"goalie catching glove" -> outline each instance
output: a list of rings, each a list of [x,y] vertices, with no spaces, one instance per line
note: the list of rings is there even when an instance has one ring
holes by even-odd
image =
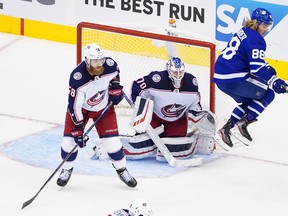
[[[120,103],[123,98],[123,86],[122,86],[118,84],[114,84],[112,85],[111,85],[108,91],[109,95],[109,101],[112,101],[113,105],[116,105]]]
[[[72,137],[73,135],[74,140],[78,145],[81,149],[82,148],[86,146],[86,142],[90,139],[89,138],[88,136],[83,137],[84,132],[83,123],[77,125],[76,124],[74,128],[71,132]]]

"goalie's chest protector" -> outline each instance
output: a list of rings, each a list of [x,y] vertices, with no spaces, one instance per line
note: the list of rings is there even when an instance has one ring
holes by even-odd
[[[186,113],[188,109],[192,108],[200,103],[200,96],[199,96],[197,79],[193,75],[186,73],[185,74],[182,85],[180,89],[176,89],[173,87],[171,79],[168,76],[168,71],[163,71],[161,72],[153,72],[149,75],[145,81],[148,84],[147,87],[143,93],[150,97],[154,102],[154,111],[156,115],[163,119],[167,121],[174,121],[178,119]]]

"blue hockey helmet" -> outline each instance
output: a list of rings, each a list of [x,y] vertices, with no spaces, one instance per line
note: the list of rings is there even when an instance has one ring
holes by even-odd
[[[268,10],[262,8],[258,8],[253,11],[251,16],[251,20],[257,20],[257,24],[260,25],[262,23],[266,24],[267,25],[271,25],[272,27],[273,22],[273,18],[271,14]]]
[[[180,88],[181,81],[184,76],[185,72],[185,66],[182,60],[178,57],[171,57],[166,64],[166,68],[168,72],[169,76],[169,77],[172,81],[173,84],[175,88]]]

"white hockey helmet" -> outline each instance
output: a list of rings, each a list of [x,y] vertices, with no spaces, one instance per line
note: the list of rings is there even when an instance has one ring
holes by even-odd
[[[137,200],[139,201],[134,201],[134,202],[130,204],[129,209],[129,214],[132,216],[153,216],[154,214],[150,203],[145,201]]]
[[[103,72],[103,65],[105,61],[105,58],[99,45],[95,44],[87,44],[84,49],[84,56],[87,68],[92,75],[101,75]]]
[[[166,64],[166,70],[168,71],[169,77],[172,81],[174,87],[176,88],[180,88],[182,78],[184,77],[185,71],[185,66],[181,59],[178,57],[171,57]]]

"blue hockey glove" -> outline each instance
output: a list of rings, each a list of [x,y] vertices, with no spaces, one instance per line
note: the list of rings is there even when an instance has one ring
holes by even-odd
[[[287,93],[288,88],[288,84],[283,80],[278,78],[279,79],[277,79],[272,83],[272,87],[275,92],[279,94],[286,93]]]
[[[276,75],[276,71],[272,66],[268,64],[267,67],[267,68],[270,72],[272,75],[272,76]]]
[[[114,85],[110,86],[110,87],[108,91],[109,95],[109,101],[112,101],[113,105],[116,105],[120,103],[123,98],[123,86],[119,85]]]
[[[74,137],[74,141],[77,143],[80,148],[82,148],[86,146],[86,142],[90,139],[89,138],[88,136],[83,137],[84,131],[83,124],[79,124],[81,125],[76,125],[74,129],[71,132],[72,136]]]

